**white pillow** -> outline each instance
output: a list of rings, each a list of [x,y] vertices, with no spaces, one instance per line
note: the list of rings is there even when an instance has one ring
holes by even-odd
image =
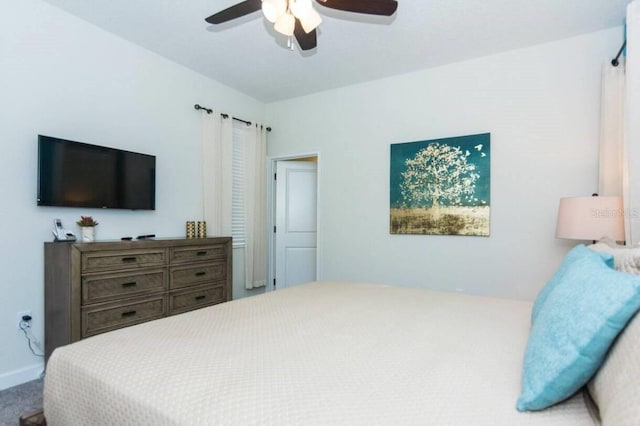
[[[638,389],[638,383],[640,383],[640,314],[637,314],[618,337],[612,346],[609,353],[601,367],[588,385],[588,390],[593,400],[598,407],[602,425],[631,426],[640,425],[640,393]]]
[[[616,270],[632,274],[640,275],[640,248],[629,248],[625,246],[617,245],[613,240],[603,239],[597,243],[588,246],[588,248],[598,252],[608,253],[614,256],[614,265]]]

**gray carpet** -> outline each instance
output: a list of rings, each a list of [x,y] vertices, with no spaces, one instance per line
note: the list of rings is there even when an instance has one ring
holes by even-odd
[[[43,379],[38,379],[24,384],[0,391],[0,426],[17,426],[19,422],[19,417],[26,412],[32,411],[41,408],[43,403]]]

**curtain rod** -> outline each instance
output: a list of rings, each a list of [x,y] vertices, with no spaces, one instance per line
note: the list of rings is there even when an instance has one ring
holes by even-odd
[[[626,46],[626,40],[625,40],[622,45],[615,58],[613,60],[612,58],[611,64],[615,67],[617,67],[619,65],[619,61],[618,60],[624,50]]]
[[[195,104],[194,107],[195,110],[202,110],[207,112],[207,114],[212,114],[214,110],[198,105],[200,104]],[[253,124],[251,121],[247,121],[239,118],[233,117],[232,118],[232,119],[247,124],[245,125],[250,126]],[[229,118],[229,114],[224,113],[219,114],[225,119]],[[271,127],[266,127],[266,129],[269,133],[272,130]]]

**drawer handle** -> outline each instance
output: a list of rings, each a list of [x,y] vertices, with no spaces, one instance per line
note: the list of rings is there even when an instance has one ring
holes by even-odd
[[[203,256],[207,254],[207,251],[198,251],[197,254],[197,256]]]
[[[121,315],[123,317],[130,317],[136,315],[136,311],[134,310],[132,311],[123,312]]]
[[[206,274],[206,272],[203,271],[195,273],[195,275],[199,277],[201,276],[205,276]]]
[[[137,261],[135,256],[133,257],[124,257],[122,258],[122,262],[129,263]]]
[[[137,282],[125,282],[127,283],[122,283],[122,287],[125,288],[135,287],[137,284]]]
[[[200,296],[196,296],[195,299],[196,300],[202,300],[206,298],[206,296],[204,295],[198,295]]]

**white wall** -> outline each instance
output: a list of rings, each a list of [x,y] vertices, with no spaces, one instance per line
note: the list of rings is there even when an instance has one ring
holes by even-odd
[[[118,239],[122,236],[154,233],[160,237],[184,236],[184,221],[201,218],[200,117],[192,105],[199,103],[250,120],[262,120],[265,106],[259,102],[101,30],[39,0],[3,2],[0,18],[0,144],[3,159],[0,169],[1,222],[0,257],[0,389],[34,378],[42,369],[41,360],[29,354],[24,336],[15,328],[17,311],[31,309],[34,315],[34,333],[43,341],[43,241],[51,241],[52,219],[60,217],[66,226],[76,230],[75,221],[80,215],[93,215],[100,223],[96,230],[98,239]],[[157,155],[157,202],[155,212],[36,207],[37,134],[42,134]],[[245,295],[241,280],[233,285]]]
[[[273,128],[269,142],[269,156],[285,156],[291,153],[319,151],[320,155],[319,174],[319,270],[320,278],[365,281],[454,291],[460,288],[470,293],[531,300],[560,263],[563,254],[575,243],[554,239],[557,205],[561,196],[590,195],[597,187],[597,152],[601,64],[615,55],[622,42],[622,29],[613,29],[562,41],[455,64],[267,105],[267,120]],[[389,235],[389,144],[479,133],[490,132],[492,154],[491,237],[429,236]]]

